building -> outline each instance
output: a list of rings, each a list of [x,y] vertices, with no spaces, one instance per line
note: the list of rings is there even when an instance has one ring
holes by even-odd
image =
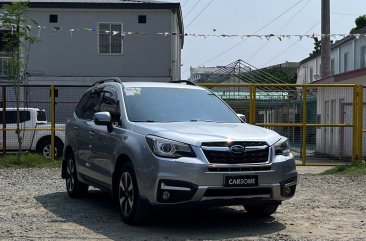
[[[39,41],[30,47],[29,60],[27,70],[29,84],[76,84],[89,85],[99,79],[109,77],[119,77],[125,81],[164,81],[179,80],[181,75],[181,53],[184,37],[181,9],[179,3],[170,3],[154,1],[134,0],[56,0],[52,1],[30,0],[27,16],[37,22],[38,26],[33,26],[30,33],[39,37]],[[0,1],[1,6],[12,1]]]
[[[354,35],[351,35],[346,37],[339,41],[338,41],[331,45],[331,71],[332,75],[335,75],[358,69],[365,68],[366,66],[366,37],[361,35],[366,33],[366,26],[355,33],[356,34],[361,34],[357,39]],[[297,81],[298,84],[307,83],[311,83],[320,79],[320,71],[321,59],[320,52],[319,52],[307,58],[306,58],[299,63],[297,71],[298,74]]]
[[[298,67],[298,73],[297,84],[305,83],[324,84],[357,84],[366,85],[366,38],[364,35],[366,32],[366,26],[355,33],[357,35],[350,35],[331,45],[331,71],[332,75],[326,78],[320,79],[320,71],[321,59],[320,52],[301,61]],[[310,92],[309,97],[314,97],[316,102],[313,119],[312,121],[319,123],[336,124],[353,124],[352,116],[353,96],[353,92],[351,88],[334,89],[335,88],[318,88],[315,93]],[[330,128],[316,128],[316,153],[337,157],[350,157],[352,154],[352,145],[348,144],[352,142],[352,128],[347,128],[328,127]],[[364,115],[363,121],[365,129],[366,119]],[[366,148],[363,148],[363,155],[366,155]],[[363,143],[366,143],[366,137],[364,134]],[[364,113],[366,110],[364,103]]]
[[[183,22],[180,4],[148,0],[55,0],[51,1],[37,0],[30,0],[26,14],[31,19],[38,23],[30,29],[30,36],[38,36],[38,41],[29,48],[25,48],[23,56],[28,59],[25,78],[23,84],[28,87],[22,88],[21,97],[23,106],[45,109],[49,116],[51,112],[50,103],[49,87],[39,87],[43,85],[57,85],[56,112],[56,122],[64,122],[71,114],[81,95],[88,86],[99,80],[111,77],[118,77],[123,81],[172,81],[181,79],[181,52],[184,42],[184,35]],[[4,68],[9,58],[3,51],[0,55],[0,78],[5,79]],[[11,107],[15,105],[13,89],[7,87],[7,106]],[[0,28],[0,53],[4,42],[2,31],[11,31],[7,28]],[[13,1],[0,1],[0,8],[4,5]],[[2,93],[0,93],[0,103],[2,98]]]

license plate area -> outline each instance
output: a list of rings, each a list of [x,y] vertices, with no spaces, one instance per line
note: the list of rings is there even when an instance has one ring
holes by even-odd
[[[258,175],[228,175],[224,177],[224,186],[227,187],[251,187],[258,186]]]

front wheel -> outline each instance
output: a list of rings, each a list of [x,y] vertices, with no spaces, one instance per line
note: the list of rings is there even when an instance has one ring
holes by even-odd
[[[275,213],[279,205],[277,204],[264,204],[260,205],[244,205],[244,207],[248,214],[252,216],[259,217],[268,217]]]
[[[132,165],[129,163],[124,164],[119,172],[118,179],[118,198],[119,210],[122,218],[125,223],[133,225],[139,225],[147,223],[150,217],[150,204],[145,200],[141,198],[139,194],[138,187],[135,174]]]

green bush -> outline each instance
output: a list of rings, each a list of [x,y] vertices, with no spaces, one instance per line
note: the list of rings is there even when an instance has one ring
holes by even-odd
[[[326,175],[333,174],[339,174],[358,175],[365,175],[366,173],[366,163],[363,159],[362,161],[356,161],[349,165],[345,165],[337,166],[322,173],[322,174]]]

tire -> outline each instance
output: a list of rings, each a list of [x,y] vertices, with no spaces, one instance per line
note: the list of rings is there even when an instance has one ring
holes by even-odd
[[[69,197],[74,198],[82,198],[87,196],[88,189],[88,185],[79,181],[77,177],[77,174],[75,162],[74,158],[72,154],[70,154],[66,160],[66,187]]]
[[[43,139],[37,146],[37,152],[41,155],[48,159],[51,159],[51,140],[49,139]],[[62,157],[63,147],[63,143],[60,141],[56,139],[55,142],[55,159],[59,159]]]
[[[264,204],[260,205],[244,205],[244,207],[247,212],[250,216],[259,217],[268,217],[275,213],[279,205],[277,204]]]
[[[133,225],[139,225],[146,224],[150,219],[151,213],[151,209],[150,205],[147,200],[143,199],[140,197],[137,183],[135,174],[131,163],[125,163],[120,169],[118,174],[117,193],[118,205],[121,217],[126,224]]]

